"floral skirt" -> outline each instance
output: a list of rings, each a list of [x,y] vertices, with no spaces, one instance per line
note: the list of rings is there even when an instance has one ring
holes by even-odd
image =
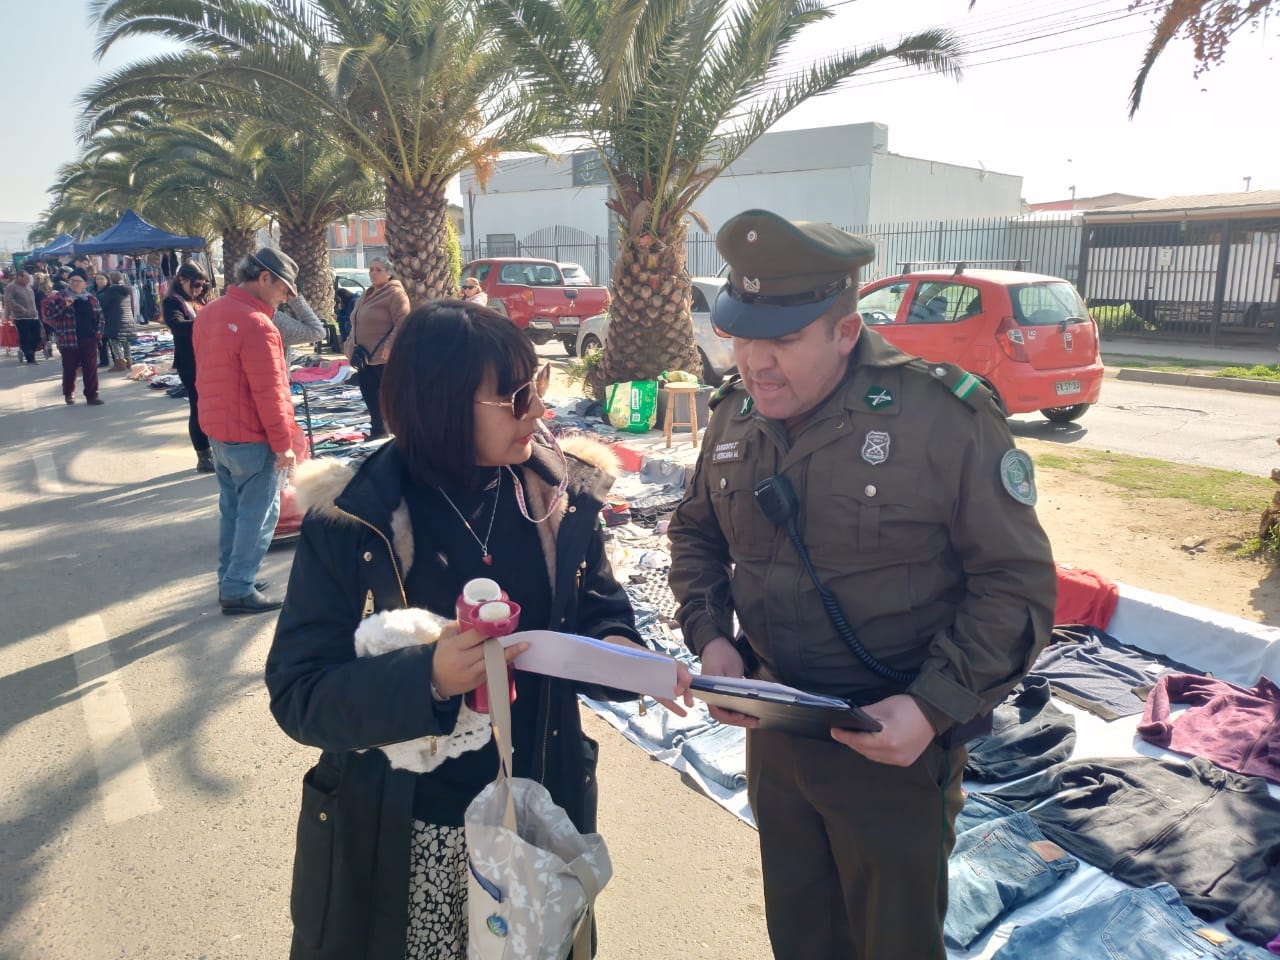
[[[464,960],[467,946],[467,855],[463,828],[439,826],[415,820],[411,840],[411,867],[408,928],[406,942],[406,960]]]

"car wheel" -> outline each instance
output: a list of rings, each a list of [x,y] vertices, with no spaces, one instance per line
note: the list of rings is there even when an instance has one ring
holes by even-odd
[[[1041,414],[1048,420],[1057,423],[1063,423],[1075,421],[1082,417],[1091,405],[1087,402],[1073,405],[1040,409]]]
[[[576,356],[576,335],[565,335],[560,338],[568,355],[572,357]]]
[[[593,334],[589,334],[583,338],[582,345],[582,351],[583,355],[595,350],[599,350],[603,348],[603,342]]]

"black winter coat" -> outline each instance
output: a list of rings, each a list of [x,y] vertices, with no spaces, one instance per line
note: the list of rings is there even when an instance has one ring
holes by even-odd
[[[334,461],[314,461],[300,469],[299,501],[309,511],[301,529],[286,600],[265,669],[273,713],[283,730],[298,742],[323,749],[322,757],[304,778],[291,901],[294,930],[291,960],[403,960],[407,927],[411,832],[417,773],[391,768],[377,745],[449,733],[457,715],[457,697],[450,706],[434,703],[429,692],[434,646],[420,646],[357,659],[352,636],[365,613],[426,604],[403,593],[407,570],[415,563],[439,563],[430,550],[412,543],[412,525],[401,492],[403,463],[392,440],[355,473]],[[621,634],[638,640],[630,603],[611,573],[597,518],[613,478],[605,469],[612,455],[592,440],[586,448],[565,444],[570,474],[566,497],[548,522],[538,525],[552,582],[551,626],[586,635]],[[581,831],[594,831],[596,815],[595,743],[582,734],[574,683],[538,677],[536,729],[515,732],[515,775],[540,780]],[[560,478],[561,466],[548,447],[535,443],[533,458],[521,468],[531,514],[541,516]]]

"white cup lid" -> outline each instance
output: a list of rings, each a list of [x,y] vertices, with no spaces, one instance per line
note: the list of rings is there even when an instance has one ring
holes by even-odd
[[[480,606],[477,612],[478,619],[483,622],[501,622],[511,617],[511,608],[508,603],[501,601],[491,601]]]
[[[473,605],[489,601],[499,600],[502,594],[501,589],[497,582],[488,578],[477,578],[467,582],[464,586],[462,593],[464,601]]]

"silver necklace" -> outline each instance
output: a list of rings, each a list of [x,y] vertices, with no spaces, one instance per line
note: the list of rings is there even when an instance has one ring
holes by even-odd
[[[492,534],[500,497],[502,481],[502,471],[497,471],[497,484],[492,511],[486,535],[483,540],[476,534],[471,524],[441,487],[437,487],[438,491],[458,516],[461,521],[482,550],[482,562],[486,565],[492,565],[493,559],[487,547]]]

